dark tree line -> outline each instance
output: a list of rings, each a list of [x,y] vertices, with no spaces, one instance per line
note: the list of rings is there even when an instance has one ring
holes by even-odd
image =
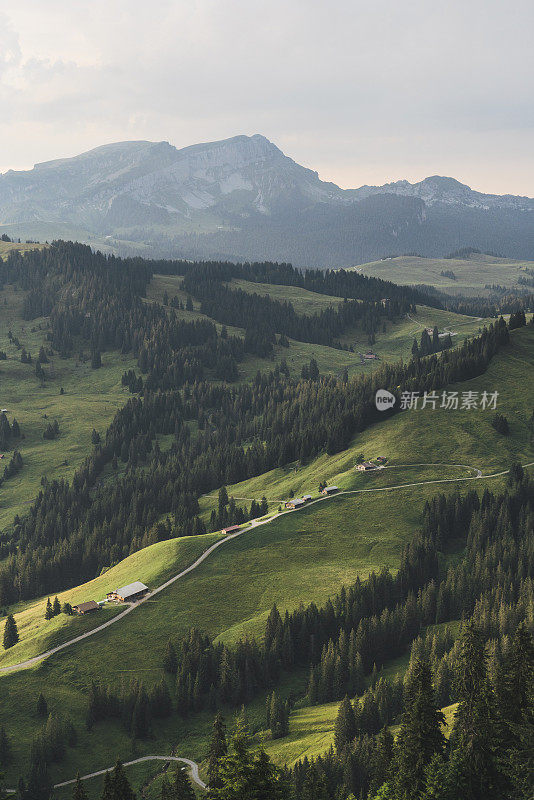
[[[270,355],[276,332],[290,338],[341,348],[339,337],[350,328],[359,327],[368,335],[373,335],[379,328],[383,319],[394,319],[406,311],[415,311],[415,305],[394,300],[345,300],[336,308],[328,308],[314,315],[298,315],[290,302],[274,300],[268,296],[232,288],[222,281],[226,271],[199,267],[195,270],[189,270],[183,281],[183,288],[201,302],[201,311],[208,316],[225,324],[237,325],[246,329],[245,350],[263,356]]]

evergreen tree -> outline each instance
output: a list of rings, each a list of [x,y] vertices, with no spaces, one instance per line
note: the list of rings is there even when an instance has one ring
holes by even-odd
[[[45,620],[50,620],[54,616],[52,604],[49,597],[48,597],[44,616]]]
[[[498,758],[498,729],[496,715],[497,702],[487,679],[487,659],[482,635],[470,620],[464,627],[460,636],[458,662],[456,670],[456,688],[458,703],[454,726],[451,738],[452,750],[450,761],[451,767],[451,779],[464,800],[487,800],[487,798],[506,796],[505,780]]]
[[[48,717],[48,706],[44,696],[41,692],[38,698],[36,708],[38,716],[43,717]]]
[[[146,691],[142,685],[139,689],[133,710],[132,716],[131,733],[134,738],[144,739],[148,737],[151,731],[150,706]]]
[[[6,620],[4,631],[3,643],[4,649],[8,649],[16,644],[19,640],[19,636],[16,622],[14,616],[11,614],[9,614]]]
[[[88,800],[88,796],[85,789],[79,773],[78,772],[76,779],[73,792],[73,800]]]
[[[372,769],[372,779],[369,791],[372,796],[389,778],[393,754],[394,739],[388,728],[384,726],[378,736],[376,742],[376,749],[373,760]]]
[[[248,733],[242,722],[238,719],[235,733],[232,739],[232,746],[230,751],[220,759],[218,777],[220,786],[214,787],[210,786],[208,792],[208,800],[276,800],[286,800],[288,792],[288,786],[281,773],[271,762],[266,753],[262,750],[254,754],[250,750],[250,741]]]
[[[98,349],[93,349],[91,355],[91,369],[97,369],[102,366],[101,354]]]
[[[191,783],[186,773],[185,768],[178,767],[174,772],[168,785],[167,795],[164,797],[162,790],[162,800],[195,800],[195,793],[191,785]]]
[[[110,783],[112,791],[112,800],[135,800],[135,795],[127,778],[124,769],[120,760],[118,760],[111,774]]]
[[[61,612],[61,604],[57,596],[54,599],[52,610],[53,614],[53,616],[58,616]]]
[[[406,709],[402,717],[400,732],[394,746],[394,780],[395,788],[401,800],[411,800],[420,796],[425,786],[425,769],[433,756],[443,754],[445,739],[440,727],[444,721],[444,714],[436,707],[430,667],[427,661],[417,659],[413,667],[405,689],[405,701]]]
[[[208,756],[208,783],[211,788],[220,788],[221,784],[219,774],[220,760],[226,756],[228,752],[226,734],[226,726],[222,715],[218,713],[214,720]]]
[[[532,637],[523,621],[518,627],[515,633],[508,653],[504,658],[498,686],[500,713],[502,718],[508,725],[508,735],[512,735],[511,726],[523,723],[534,701],[534,645]]]
[[[335,722],[334,731],[334,737],[336,752],[341,753],[344,748],[353,741],[356,734],[356,725],[353,707],[347,694],[339,706]]]
[[[24,800],[49,800],[52,788],[52,785],[49,777],[46,763],[42,751],[34,749],[31,756],[28,778],[26,785],[24,796]]]
[[[103,785],[103,790],[101,796],[101,800],[115,800],[114,788],[112,781],[112,773],[113,772],[109,771],[105,773]]]
[[[177,654],[174,645],[170,639],[167,643],[163,663],[163,667],[166,672],[170,674],[176,675],[178,667]]]

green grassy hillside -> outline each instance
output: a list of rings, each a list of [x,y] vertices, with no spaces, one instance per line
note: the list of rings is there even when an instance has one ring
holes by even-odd
[[[271,368],[285,359],[293,377],[300,376],[303,366],[309,363],[312,358],[316,360],[321,373],[339,375],[346,369],[350,375],[369,374],[376,370],[382,361],[394,362],[411,358],[411,350],[414,337],[420,338],[423,328],[437,325],[440,332],[450,331],[454,345],[477,333],[492,319],[465,316],[420,305],[415,314],[393,322],[385,322],[385,329],[377,331],[375,344],[370,346],[366,335],[360,330],[348,331],[342,338],[342,344],[353,348],[353,352],[289,339],[289,349],[275,344],[273,360],[268,360],[247,356],[240,366],[241,380],[248,380],[254,377],[257,371]],[[290,300],[299,314],[313,314],[340,302],[340,298],[325,296],[296,287],[279,286],[255,283],[243,280],[232,280],[231,285],[250,293],[268,294],[274,300]],[[180,288],[182,276],[155,275],[149,286],[147,296],[150,301],[162,302],[165,291],[170,301],[175,295],[184,305],[188,297]],[[193,311],[179,310],[175,313],[184,320],[199,319],[210,319],[200,312],[200,303],[193,301]],[[362,359],[361,354],[371,349],[379,357],[377,361]],[[244,330],[238,327],[227,327],[229,333],[244,338]],[[216,323],[218,330],[223,327]]]
[[[398,414],[385,424],[374,425],[356,437],[348,449],[333,456],[323,455],[306,465],[295,463],[229,487],[229,492],[237,498],[259,499],[264,495],[275,503],[288,497],[291,490],[296,495],[316,490],[320,480],[335,484],[344,489],[359,490],[417,480],[453,478],[470,474],[464,467],[445,466],[427,467],[421,472],[417,464],[458,465],[481,469],[486,474],[504,467],[515,457],[525,462],[534,459],[534,452],[529,423],[533,410],[531,397],[526,388],[534,382],[534,329],[526,328],[513,332],[513,343],[496,357],[485,374],[469,381],[450,387],[450,391],[499,392],[496,410],[506,415],[510,426],[510,436],[505,437],[497,433],[491,425],[494,411],[472,410],[419,409]],[[368,460],[383,455],[389,459],[387,468],[373,473],[361,473],[355,469],[359,453]],[[202,507],[205,513],[210,512],[216,499],[210,496],[203,499]]]
[[[62,604],[67,602],[72,605],[89,600],[103,600],[108,592],[140,579],[150,588],[154,589],[191,563],[214,542],[221,537],[218,533],[202,536],[192,536],[159,542],[131,555],[93,580],[72,589],[59,593],[58,597]],[[15,614],[20,638],[20,642],[8,650],[0,652],[0,668],[28,659],[105,622],[121,608],[113,604],[105,605],[100,613],[71,617],[61,614],[48,621],[44,617],[46,597],[12,606],[10,611]]]
[[[229,488],[230,493],[246,502],[268,496],[271,514],[290,492],[316,494],[319,481],[335,482],[348,492],[283,516],[224,545],[191,574],[148,601],[109,628],[23,672],[1,675],[5,699],[0,710],[0,723],[6,726],[16,757],[7,770],[10,784],[26,769],[32,739],[42,723],[36,714],[36,699],[43,690],[52,710],[67,709],[77,728],[80,743],[52,773],[56,780],[107,766],[117,755],[126,760],[145,753],[169,753],[174,746],[183,755],[202,761],[212,714],[208,712],[183,720],[175,716],[155,726],[153,739],[133,744],[118,722],[99,724],[91,734],[85,728],[87,693],[92,679],[115,684],[136,676],[149,686],[162,678],[162,656],[168,637],[178,637],[194,626],[229,644],[246,635],[261,636],[269,609],[275,601],[282,611],[311,601],[321,604],[341,587],[385,565],[396,570],[402,549],[420,523],[423,503],[438,491],[500,485],[504,479],[464,481],[481,469],[486,473],[507,468],[511,459],[534,460],[528,423],[533,407],[525,389],[534,379],[534,329],[514,331],[512,345],[495,358],[486,375],[455,388],[461,391],[500,391],[498,410],[508,417],[511,435],[502,438],[490,425],[493,412],[426,410],[403,413],[374,426],[356,438],[345,452],[332,456],[323,455],[308,464],[294,464]],[[7,336],[9,329],[34,358],[46,338],[48,320],[21,320],[22,294],[7,286],[0,294],[5,312],[0,322],[0,350],[6,350],[9,359],[0,363],[0,399],[10,418],[16,415],[26,437],[20,444],[24,460],[23,472],[0,487],[0,528],[9,524],[15,513],[25,510],[41,486],[41,477],[69,477],[88,451],[93,426],[103,434],[116,409],[130,397],[119,383],[123,370],[135,367],[135,360],[104,353],[104,366],[95,372],[84,359],[61,359],[55,354],[44,368],[48,378],[42,387],[35,375],[35,365],[20,364],[20,352]],[[139,578],[152,588],[193,561],[218,535],[166,541],[140,551],[87,584],[60,594],[60,601],[99,599],[110,589]],[[44,622],[45,597],[13,608],[21,636],[20,643],[0,657],[0,665],[12,664],[38,654],[109,618],[117,610],[112,607],[85,619],[60,617]],[[294,376],[314,356],[322,372],[339,374],[346,366],[352,374],[376,369],[376,362],[361,364],[358,352],[369,347],[355,332],[345,338],[355,353],[292,341],[289,348],[277,347],[274,362],[248,357],[241,366],[243,381],[285,357]],[[457,334],[455,341],[477,332],[485,321],[421,307],[415,316],[387,324],[373,348],[383,362],[409,356],[414,335],[433,325]],[[319,747],[324,721],[302,710],[301,743],[285,742],[296,752],[300,746]],[[150,286],[148,302],[178,293],[177,279],[157,276]],[[386,455],[389,467],[368,475],[354,469],[360,452],[367,458]],[[248,709],[254,730],[262,730],[264,698],[258,697]],[[295,293],[301,313],[316,313],[314,293]],[[42,432],[49,421],[58,418],[61,433],[56,441],[43,440]],[[284,682],[284,691],[302,692],[305,676],[296,674]],[[211,495],[201,499],[202,512],[208,517],[216,499]],[[103,480],[113,480],[112,470],[107,470]],[[139,774],[151,774],[151,768],[142,767]]]
[[[115,683],[135,675],[150,685],[162,677],[161,655],[169,636],[178,636],[193,625],[228,643],[246,634],[261,634],[269,608],[276,602],[282,610],[313,601],[321,604],[342,585],[384,564],[396,569],[403,544],[411,538],[420,521],[423,503],[440,489],[501,487],[505,478],[475,480],[467,484],[456,481],[457,470],[442,468],[450,483],[407,486],[389,491],[371,491],[334,497],[255,529],[224,545],[195,571],[123,619],[118,624],[24,672],[2,676],[5,699],[0,718],[15,741],[16,760],[8,774],[13,779],[23,769],[32,737],[39,723],[35,710],[36,697],[43,689],[52,708],[68,708],[78,729],[80,744],[52,774],[67,777],[107,765],[111,751],[125,759],[132,757],[132,744],[117,723],[101,724],[90,734],[84,728],[87,689],[92,679]],[[288,478],[301,480],[302,488],[310,488],[332,468],[347,484],[373,490],[405,481],[408,469],[414,471],[412,483],[420,479],[415,468],[404,468],[403,481],[396,481],[394,469],[361,477],[353,468],[354,454],[362,448],[367,456],[384,454],[404,463],[451,461],[481,467],[486,472],[506,467],[513,456],[532,461],[526,425],[531,409],[524,388],[532,379],[534,330],[524,329],[513,333],[513,345],[495,359],[486,375],[468,383],[470,389],[495,388],[502,392],[501,412],[508,416],[512,430],[510,438],[497,437],[483,412],[422,412],[416,426],[410,411],[370,428],[348,451],[327,462],[325,456]],[[174,717],[157,726],[152,740],[136,743],[135,753],[164,753],[176,746],[180,754],[202,761],[212,715],[208,712],[184,720]],[[323,721],[309,712],[311,722],[303,724],[301,742],[294,745],[295,754],[310,735],[310,748],[315,747],[315,733],[326,734]],[[120,564],[120,574],[145,579],[153,560],[151,551],[142,552],[133,571]],[[163,564],[182,557],[173,543],[162,543],[158,556]],[[248,709],[255,729],[262,728],[263,700],[260,696]],[[276,494],[281,494],[283,475],[262,476],[262,491],[275,479]],[[293,677],[295,689],[301,691],[306,676]],[[433,468],[420,474],[436,481]]]
[[[467,259],[445,259],[402,256],[365,264],[354,269],[366,275],[392,281],[399,284],[412,285],[422,284],[433,286],[449,294],[476,295],[486,295],[490,292],[484,286],[496,284],[511,289],[522,288],[518,282],[519,277],[533,277],[527,273],[526,269],[534,269],[534,261],[518,261],[481,254],[472,253]],[[441,272],[454,272],[456,279],[442,275]]]
[[[22,253],[28,252],[29,250],[36,249],[41,249],[47,246],[45,244],[31,243],[24,243],[8,242],[0,241],[0,257],[5,259],[10,251],[18,251]]]
[[[39,491],[42,479],[70,478],[90,449],[92,428],[103,434],[118,408],[127,401],[129,394],[120,382],[123,371],[137,367],[133,358],[112,351],[103,355],[103,368],[91,370],[87,351],[83,356],[63,359],[56,355],[50,357],[50,363],[44,365],[46,379],[43,384],[35,375],[35,359],[42,344],[47,345],[48,318],[42,318],[26,322],[21,315],[23,293],[7,285],[0,293],[0,349],[6,352],[8,361],[0,361],[0,407],[8,409],[8,420],[17,419],[26,438],[15,445],[23,452],[23,470],[0,487],[0,530],[11,523],[15,515],[23,513]],[[315,357],[321,373],[340,375],[345,368],[351,375],[373,372],[381,362],[409,358],[414,336],[419,336],[423,327],[434,325],[457,334],[454,340],[475,334],[486,321],[462,316],[420,306],[416,316],[387,324],[385,332],[380,331],[373,349],[381,361],[363,361],[358,353],[367,351],[369,347],[360,331],[346,335],[344,343],[353,348],[354,352],[290,340],[289,348],[276,346],[273,361],[247,356],[240,366],[241,380],[251,380],[260,369],[265,371],[286,358],[292,376],[299,376],[304,365]],[[313,313],[337,300],[296,288],[261,286],[263,290],[272,290],[276,298],[286,291],[302,313]],[[156,275],[149,288],[149,300],[161,300],[166,290],[171,298],[176,294],[184,303],[186,298],[179,288],[180,277]],[[57,440],[43,440],[45,427],[56,418],[61,428]],[[32,364],[21,364],[20,359],[22,347],[32,354]],[[196,303],[195,310],[177,312],[187,319],[201,316]],[[241,287],[251,291],[260,285],[239,281]],[[228,332],[241,336],[245,334],[240,328],[231,328]],[[7,337],[10,330],[21,345],[17,346]]]
[[[42,383],[35,375],[35,362],[42,344],[49,349],[46,339],[48,320],[42,317],[28,322],[21,318],[23,294],[6,285],[0,292],[0,351],[6,352],[7,360],[0,361],[0,408],[7,408],[9,421],[17,419],[25,438],[15,443],[22,454],[24,464],[21,472],[4,483],[0,490],[0,530],[12,522],[15,515],[24,513],[39,491],[43,477],[49,480],[64,478],[70,479],[92,446],[91,435],[93,428],[104,434],[117,409],[127,401],[129,394],[121,385],[121,377],[124,371],[135,366],[133,359],[115,352],[103,354],[101,369],[91,370],[88,352],[82,358],[61,358],[57,355],[51,356],[48,364],[42,365],[47,379]],[[57,418],[61,434],[54,440],[44,440],[43,433],[48,424]],[[22,347],[32,355],[32,364],[20,363]],[[21,343],[19,348],[8,337],[9,331]],[[5,464],[11,455],[8,450],[0,464]]]

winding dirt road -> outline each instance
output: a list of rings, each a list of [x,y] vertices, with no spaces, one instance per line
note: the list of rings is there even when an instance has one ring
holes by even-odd
[[[28,668],[53,655],[84,640],[117,623],[145,602],[158,594],[199,567],[213,552],[227,542],[239,537],[260,526],[268,524],[286,514],[297,512],[302,509],[287,509],[264,519],[253,520],[245,527],[238,531],[219,540],[209,547],[189,566],[159,586],[139,601],[128,606],[121,613],[99,626],[38,655],[19,663],[0,668],[0,674],[6,674]],[[326,501],[335,497],[351,494],[383,492],[426,485],[477,480],[481,478],[490,479],[508,474],[509,470],[505,470],[484,476],[479,468],[461,464],[412,464],[410,465],[393,465],[380,468],[376,472],[386,469],[417,466],[461,467],[473,470],[476,474],[472,476],[442,479],[432,479],[424,481],[405,483],[387,487],[366,488],[350,490],[343,490],[333,495],[324,496],[311,501],[301,508],[307,508],[317,503]],[[525,468],[533,466],[534,462],[522,465]]]
[[[269,523],[287,513],[294,513],[301,509],[288,509],[274,515],[268,519],[252,521],[247,527],[216,542],[212,545],[188,567],[158,587],[142,600],[127,607],[122,613],[95,629],[72,639],[42,654],[23,662],[1,669],[0,673],[7,673],[29,667],[56,653],[93,635],[117,622],[144,602],[194,570],[208,558],[210,554],[226,542],[241,536],[252,529]],[[481,478],[490,479],[507,475],[510,469],[483,476],[480,469],[468,465],[458,464],[447,464],[420,463],[405,465],[392,465],[379,468],[384,469],[419,466],[461,467],[475,471],[476,475],[460,478],[436,479],[390,486],[341,491],[334,495],[317,498],[308,503],[305,507],[339,496],[370,492],[390,491],[423,485],[476,480]],[[191,780],[205,791],[207,787],[199,776],[199,767],[196,762],[183,757],[160,755],[149,755],[124,763],[125,767],[148,761],[180,762],[188,767]],[[110,767],[82,776],[82,781],[103,775],[114,767]],[[54,785],[54,788],[62,788],[74,784],[77,779],[71,779]],[[524,469],[534,466],[534,461],[523,465]],[[7,794],[14,794],[16,790],[8,789]]]
[[[199,767],[197,763],[189,759],[175,756],[157,755],[149,755],[127,762],[123,762],[123,766],[126,767],[140,763],[150,761],[179,762],[184,763],[189,769],[189,773],[191,780],[203,790],[207,789],[206,785],[199,776]],[[113,766],[82,776],[80,780],[88,780],[103,775],[115,768]],[[75,778],[54,785],[54,789],[66,787],[75,783],[77,779]],[[8,794],[16,794],[16,789],[9,789],[5,790]]]

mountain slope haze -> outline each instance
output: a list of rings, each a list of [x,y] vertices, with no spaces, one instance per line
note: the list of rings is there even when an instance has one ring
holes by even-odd
[[[0,229],[13,236],[44,238],[68,236],[124,253],[142,252],[148,255],[253,259],[277,259],[315,267],[348,266],[394,254],[414,252],[437,257],[464,245],[500,252],[515,258],[534,259],[534,200],[524,197],[489,195],[474,191],[453,178],[434,176],[414,184],[402,181],[381,186],[346,190],[320,179],[317,173],[296,163],[265,137],[255,134],[178,149],[166,142],[137,141],[104,145],[79,156],[42,163],[27,171],[8,171],[0,177]]]

